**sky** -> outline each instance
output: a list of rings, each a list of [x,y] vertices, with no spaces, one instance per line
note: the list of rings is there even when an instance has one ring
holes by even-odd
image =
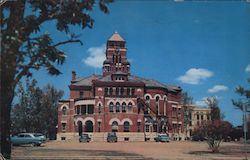
[[[126,40],[126,45],[128,50],[127,56],[131,64],[131,74],[150,79],[154,79],[166,84],[179,86],[190,95],[198,106],[204,107],[204,100],[206,97],[215,96],[219,99],[219,105],[227,120],[236,126],[242,124],[242,112],[234,108],[231,100],[240,98],[235,92],[235,88],[240,85],[249,89],[249,84],[247,80],[250,76],[250,3],[243,1],[192,1],[187,2],[178,0],[174,1],[153,0],[141,1],[118,0],[109,5],[110,13],[106,14],[102,13],[97,7],[90,14],[95,20],[93,29],[81,29],[79,26],[71,27],[71,31],[82,36],[80,38],[83,42],[83,46],[78,43],[65,45],[59,49],[67,53],[66,63],[59,67],[62,73],[60,76],[49,76],[45,70],[36,71],[34,75],[40,86],[44,86],[48,83],[53,84],[56,88],[64,91],[64,99],[69,98],[69,87],[72,69],[76,71],[78,77],[84,77],[93,74],[102,74],[101,68],[102,63],[105,58],[105,44],[109,37],[116,31]],[[50,33],[56,42],[67,39],[67,35],[55,30],[55,22],[50,22],[42,25],[42,32]]]

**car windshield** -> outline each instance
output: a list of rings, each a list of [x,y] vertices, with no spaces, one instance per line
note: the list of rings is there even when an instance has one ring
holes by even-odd
[[[110,134],[109,132],[109,136],[116,136],[116,133],[115,132],[111,132]]]
[[[80,136],[84,137],[88,137],[88,134],[83,134]]]
[[[161,137],[169,137],[166,135],[158,135]]]

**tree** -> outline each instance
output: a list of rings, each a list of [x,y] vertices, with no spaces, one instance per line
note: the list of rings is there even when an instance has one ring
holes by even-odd
[[[223,117],[220,111],[218,98],[214,97],[209,97],[205,100],[210,109],[211,107],[211,114],[210,112],[211,119],[207,121],[203,121],[201,125],[194,129],[194,135],[203,137],[206,139],[210,149],[213,151],[211,152],[219,152],[219,148],[221,143],[223,139],[228,138],[226,137],[230,134],[232,127],[232,126],[229,122],[225,121],[223,121]]]
[[[0,19],[1,21],[1,57],[0,61],[1,67],[1,91],[0,102],[1,108],[0,112],[1,116],[1,152],[5,158],[10,158],[11,153],[10,136],[10,117],[11,107],[14,96],[14,92],[17,84],[22,77],[27,77],[32,75],[31,69],[38,70],[42,68],[47,69],[48,73],[52,75],[57,75],[61,73],[56,67],[56,65],[60,65],[64,63],[65,57],[65,53],[58,48],[65,44],[77,42],[82,43],[78,38],[78,36],[70,31],[70,26],[78,25],[84,28],[92,28],[94,23],[93,19],[88,13],[92,11],[95,4],[95,0],[91,0],[85,1],[86,0],[58,1],[17,0],[19,1],[7,1],[0,7],[1,13]],[[40,33],[40,27],[46,22],[50,22],[52,21],[56,22],[56,29],[69,35],[70,38],[59,42],[54,42],[49,33]],[[107,4],[113,0],[99,0],[99,7],[104,13],[108,13]]]
[[[184,108],[184,125],[186,137],[187,137],[188,126],[190,121],[191,121],[191,114],[192,110],[191,105],[193,103],[192,100],[193,102],[193,97],[189,96],[187,92],[183,92],[182,95],[181,102]]]
[[[239,85],[235,90],[235,92],[241,96],[241,98],[237,100],[232,100],[233,105],[238,109],[242,110],[243,114],[243,124],[244,130],[247,129],[249,133],[250,131],[250,124],[249,120],[247,123],[247,114],[245,113],[249,112],[250,114],[250,88],[248,89],[245,88]],[[250,134],[248,134],[246,138],[250,139]],[[250,78],[247,79],[249,80],[247,80],[250,85]],[[245,106],[245,110],[244,112],[244,108]],[[248,116],[250,116],[249,114]]]
[[[35,79],[31,83],[27,78],[25,87],[20,83],[18,88],[17,93],[19,100],[17,104],[13,107],[12,112],[12,134],[23,132],[38,132],[44,134],[51,139],[55,139],[57,120],[57,106],[58,100],[63,96],[63,91],[57,90],[52,86],[48,84],[42,89],[36,86],[37,83]]]
[[[194,130],[194,134],[197,135],[204,137],[205,137],[210,149],[211,149],[213,153],[215,153],[219,152],[219,148],[221,143],[223,139],[227,138],[227,137],[230,133],[232,129],[232,125],[229,122],[220,120],[215,120],[213,121],[206,121],[204,122]]]
[[[214,95],[213,97],[207,97],[205,101],[208,106],[211,110],[211,114],[209,115],[211,115],[211,119],[212,121],[217,120],[218,120],[222,119],[223,115],[221,114],[220,109],[218,105],[219,104],[218,97],[217,99]]]

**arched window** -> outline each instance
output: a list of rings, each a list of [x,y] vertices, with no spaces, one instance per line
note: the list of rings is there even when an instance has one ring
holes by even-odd
[[[150,111],[150,107],[149,109],[150,103],[150,97],[148,96],[146,96],[146,108],[145,112],[147,115]]]
[[[89,120],[85,122],[85,132],[93,132],[93,122]]]
[[[126,103],[124,101],[122,104],[122,112],[126,112]]]
[[[124,132],[129,132],[130,126],[129,122],[127,121],[125,121],[124,124]]]
[[[120,112],[120,103],[118,101],[116,104],[116,112]]]
[[[113,112],[113,111],[114,107],[113,109],[114,105],[112,101],[109,105],[109,111],[112,112]]]
[[[159,102],[159,98],[160,99],[158,95],[156,98],[156,102]]]
[[[156,114],[159,115],[159,99],[160,99],[158,95],[156,98]]]
[[[128,111],[132,111],[132,104],[133,103],[129,102],[128,107]]]
[[[64,106],[62,109],[63,116],[64,115],[68,114],[67,113],[67,108]]]
[[[112,132],[117,132],[118,130],[118,122],[117,121],[113,121],[112,124]]]

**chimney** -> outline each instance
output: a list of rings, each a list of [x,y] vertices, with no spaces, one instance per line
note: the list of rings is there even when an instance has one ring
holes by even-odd
[[[76,78],[76,73],[73,69],[72,74],[72,80],[75,80]]]

